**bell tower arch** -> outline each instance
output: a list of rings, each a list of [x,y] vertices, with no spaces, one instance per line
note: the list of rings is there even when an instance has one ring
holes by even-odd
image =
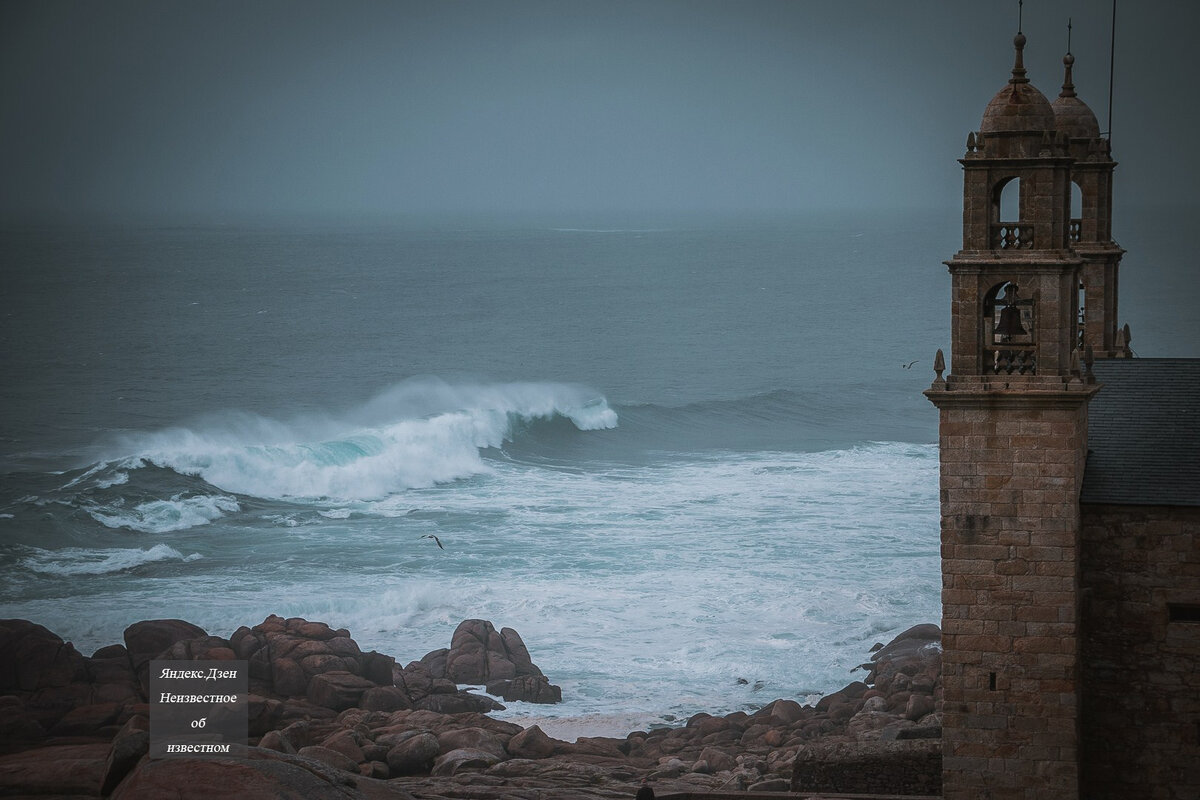
[[[1071,199],[1077,146],[1059,126],[1053,106],[1029,81],[1022,61],[1026,37],[1017,33],[1011,79],[989,102],[978,130],[968,134],[963,164],[963,248],[947,262],[952,284],[950,375],[938,378],[925,394],[939,409],[943,626],[943,790],[946,800],[1006,799],[1079,800],[1078,709],[1080,491],[1086,456],[1088,402],[1097,390],[1080,347],[1079,290],[1085,260],[1072,249]],[[1015,219],[1005,218],[1007,191],[1020,188]],[[1081,187],[1086,210],[1090,184]]]

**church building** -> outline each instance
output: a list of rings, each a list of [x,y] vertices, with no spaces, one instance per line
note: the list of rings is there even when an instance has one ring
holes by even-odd
[[[938,351],[936,380],[926,394],[939,411],[943,632],[943,789],[946,800],[1200,798],[1200,359],[1134,358],[1129,328],[1118,323],[1118,273],[1124,252],[1112,238],[1113,158],[1093,112],[1076,95],[1068,52],[1062,89],[1053,104],[1029,82],[1023,62],[1024,35],[1017,33],[1011,78],[988,104],[978,129],[966,137],[962,249],[947,262],[952,283],[950,371]]]

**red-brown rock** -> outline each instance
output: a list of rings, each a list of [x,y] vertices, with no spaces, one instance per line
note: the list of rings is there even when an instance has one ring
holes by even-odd
[[[373,687],[370,681],[346,671],[331,671],[314,676],[308,684],[307,697],[313,704],[337,711],[340,711],[357,706],[364,692]]]
[[[506,745],[506,749],[513,758],[526,759],[542,759],[547,758],[554,754],[557,745],[566,743],[556,741],[545,734],[539,726],[534,725],[513,736]]]
[[[358,773],[358,762],[352,759],[341,752],[319,745],[303,747],[297,753],[300,757],[314,759],[328,765],[344,771]]]
[[[411,708],[413,703],[402,688],[394,686],[378,686],[366,690],[360,699],[359,706],[367,710],[388,712]]]
[[[179,619],[140,620],[124,630],[124,640],[133,668],[137,670],[148,661],[157,657],[177,642],[188,639],[204,638],[208,635],[203,629],[195,625]]]
[[[97,795],[105,774],[106,761],[110,748],[108,743],[51,746],[0,756],[0,796],[92,797]]]
[[[440,750],[437,738],[429,733],[419,733],[408,737],[398,743],[389,750],[387,756],[387,762],[392,776],[410,775],[427,772],[431,767]]]
[[[318,760],[257,748],[244,748],[244,757],[214,759],[145,759],[118,787],[110,800],[142,800],[149,798],[169,797],[173,800],[239,800],[243,798],[271,798],[275,800],[365,800],[368,796],[374,800],[411,800],[411,795],[385,782],[371,782],[369,795],[361,788],[367,779],[329,766]]]
[[[63,686],[86,678],[84,658],[74,647],[44,627],[26,620],[9,619],[0,621],[0,694],[9,694],[17,691],[32,692],[42,688]]]
[[[546,676],[538,674],[519,676],[512,679],[492,682],[487,685],[487,693],[502,697],[506,702],[520,701],[542,704],[552,704],[562,702],[561,688],[551,684]]]

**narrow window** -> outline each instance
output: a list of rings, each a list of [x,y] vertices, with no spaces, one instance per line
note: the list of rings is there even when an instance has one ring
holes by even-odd
[[[1168,604],[1168,622],[1196,623],[1200,623],[1200,604],[1173,604]]]
[[[996,689],[996,673],[991,671],[989,678],[989,689],[993,691],[997,690]]]

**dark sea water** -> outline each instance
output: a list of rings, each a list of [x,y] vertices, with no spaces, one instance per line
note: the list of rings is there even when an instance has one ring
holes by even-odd
[[[183,617],[221,636],[274,612],[349,627],[359,643],[409,661],[447,643],[457,622],[474,616],[517,629],[566,701],[553,709],[512,704],[514,718],[556,717],[551,733],[616,733],[705,711],[720,713],[839,688],[873,642],[939,615],[936,413],[920,393],[931,382],[933,351],[948,344],[950,282],[941,262],[959,247],[957,214],[896,212],[757,218],[442,220],[391,224],[9,229],[2,232],[3,317],[0,454],[0,616],[33,618],[91,653],[140,618]],[[1122,274],[1122,303],[1134,316],[1134,348],[1147,355],[1193,355],[1196,331],[1177,337],[1186,272],[1172,270],[1168,223],[1147,214],[1141,231],[1159,278],[1140,290],[1132,267]]]

